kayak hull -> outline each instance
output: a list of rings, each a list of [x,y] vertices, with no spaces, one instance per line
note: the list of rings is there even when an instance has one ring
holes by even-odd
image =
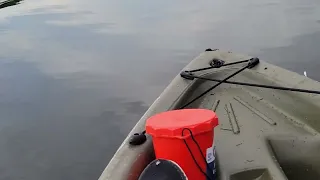
[[[203,108],[215,111],[218,115],[220,124],[215,130],[215,143],[217,155],[218,179],[277,179],[282,180],[293,177],[308,177],[316,179],[320,171],[320,157],[316,150],[320,143],[318,133],[320,129],[320,121],[317,121],[320,116],[320,95],[265,89],[257,87],[249,87],[224,83],[219,86],[194,102],[186,108]],[[147,134],[147,141],[141,145],[135,146],[129,144],[129,139],[132,134],[144,131],[146,119],[157,113],[180,108],[216,83],[199,79],[189,80],[177,75],[160,96],[154,102],[134,127],[117,151],[98,180],[114,179],[118,180],[137,179],[148,164],[155,159],[153,150],[151,137]],[[262,61],[253,69],[247,69],[229,80],[277,86],[281,86],[319,90],[320,86],[319,82]],[[219,59],[229,63],[249,59],[253,57],[217,50],[203,52],[186,66],[182,71],[208,67],[213,59]],[[246,63],[223,67],[216,69],[210,69],[195,73],[199,76],[221,80],[246,65]],[[296,152],[305,152],[305,156]]]

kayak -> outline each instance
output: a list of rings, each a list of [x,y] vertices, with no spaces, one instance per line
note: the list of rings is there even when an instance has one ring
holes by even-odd
[[[159,97],[155,101],[137,123],[114,155],[98,180],[137,180],[146,167],[155,159],[155,155],[152,142],[152,137],[145,132],[146,120],[156,114],[172,110],[193,108],[206,109],[215,112],[219,119],[219,124],[214,130],[214,140],[216,155],[217,179],[226,180],[269,180],[274,179],[278,180],[293,179],[320,179],[320,140],[319,136],[320,124],[320,91],[320,83],[309,78],[249,56],[218,50],[207,49],[187,65],[173,80]]]

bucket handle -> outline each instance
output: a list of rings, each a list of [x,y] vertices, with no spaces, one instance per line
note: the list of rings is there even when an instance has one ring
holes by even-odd
[[[202,169],[195,158],[190,148],[185,139],[184,137],[183,139],[184,143],[186,146],[194,162],[200,171],[200,172],[206,176],[207,180],[212,180]],[[191,137],[193,142],[195,143],[204,161],[208,168],[208,165],[206,161],[206,158],[204,156],[198,143],[195,139],[193,135],[191,130],[188,128],[183,128],[181,135],[184,136],[184,132],[185,130],[189,131]]]

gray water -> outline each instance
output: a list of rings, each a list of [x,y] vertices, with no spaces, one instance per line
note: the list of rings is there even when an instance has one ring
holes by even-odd
[[[17,5],[0,9],[0,179],[53,180],[78,179],[76,180],[97,179],[124,138],[143,113],[176,74],[192,59],[206,48],[217,48],[259,57],[269,62],[294,71],[301,74],[306,70],[309,77],[320,81],[320,74],[318,70],[320,66],[320,2],[316,0],[276,0],[260,1],[252,0],[180,1],[157,1],[137,0],[133,1],[99,0],[86,1],[82,0],[26,0]]]

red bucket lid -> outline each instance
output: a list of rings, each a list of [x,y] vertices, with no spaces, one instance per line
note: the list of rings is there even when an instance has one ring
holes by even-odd
[[[182,109],[180,110],[174,110],[161,113],[155,115],[149,118],[146,123],[146,132],[151,135],[155,137],[167,137],[182,138],[182,129],[186,128],[190,129],[194,135],[205,132],[212,131],[212,129],[218,125],[218,118],[216,114],[212,110],[202,109]],[[188,134],[190,133],[185,133]]]

